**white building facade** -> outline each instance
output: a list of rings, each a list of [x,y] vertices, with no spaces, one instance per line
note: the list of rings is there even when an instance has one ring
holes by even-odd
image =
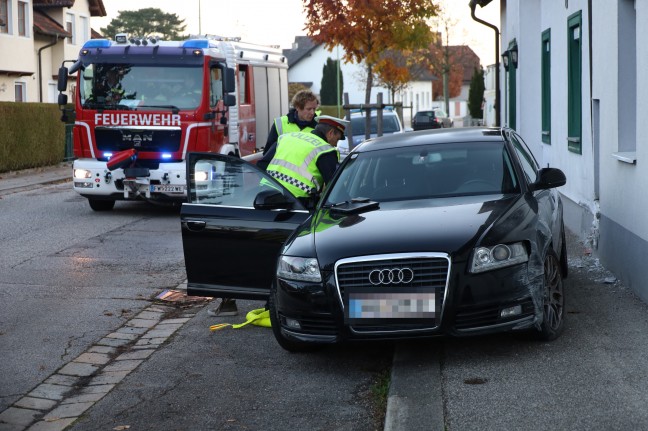
[[[290,83],[301,83],[309,87],[311,91],[319,95],[321,91],[321,82],[323,68],[329,58],[340,62],[340,72],[343,78],[343,92],[348,94],[350,104],[361,104],[365,102],[366,71],[363,63],[348,62],[344,60],[344,49],[338,46],[328,49],[322,44],[315,44],[305,36],[297,36],[292,50],[283,50],[288,59],[289,66],[288,77]],[[428,73],[423,75],[408,83],[405,89],[396,93],[393,98],[388,89],[374,85],[371,90],[370,103],[376,103],[378,93],[383,93],[383,102],[388,104],[398,102],[403,104],[403,121],[405,127],[410,127],[411,117],[420,110],[430,110],[434,108],[441,108],[445,110],[444,100],[433,100],[433,83],[437,78]],[[460,96],[450,99],[448,116],[455,118],[455,125],[462,125],[460,119],[468,115],[467,103],[470,80],[473,71],[469,68],[469,72],[465,73]],[[463,59],[468,64],[478,63],[479,59],[468,46],[454,46],[452,48],[469,54],[463,54],[468,60]],[[345,102],[341,99],[340,104]]]
[[[648,67],[648,33],[637,31],[638,24],[648,22],[648,2],[641,0],[508,0],[502,3],[501,51],[511,53],[517,50],[517,66],[510,64],[508,71],[501,70],[501,122],[518,130],[536,154],[542,167],[549,165],[562,169],[567,177],[567,184],[560,189],[564,197],[566,226],[589,242],[602,263],[648,302],[648,266],[643,263],[648,252],[648,218],[643,215],[648,209],[648,173],[640,167],[648,161],[648,122],[640,120],[648,117],[648,87],[640,72]]]
[[[343,77],[343,92],[348,94],[350,104],[360,104],[365,102],[365,90],[366,74],[363,64],[352,62],[345,62],[343,59],[345,52],[342,47],[335,47],[330,50],[326,49],[323,44],[318,44],[304,56],[293,64],[289,64],[289,69],[288,74],[289,82],[308,82],[312,83],[310,90],[319,95],[321,90],[322,71],[324,66],[329,58],[340,61],[340,72]],[[378,92],[383,92],[383,103],[389,103],[389,95],[386,89],[374,86],[371,91],[371,102],[375,103]],[[343,99],[339,104],[343,104]]]
[[[0,0],[0,101],[56,103],[58,94],[56,90],[58,69],[64,59],[76,59],[79,51],[84,43],[91,38],[90,16],[105,16],[105,10],[101,0],[76,1],[64,0],[54,3],[43,0]]]

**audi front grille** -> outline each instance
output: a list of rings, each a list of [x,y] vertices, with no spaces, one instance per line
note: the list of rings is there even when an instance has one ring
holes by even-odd
[[[370,288],[379,289],[383,287],[393,289],[413,290],[422,289],[433,289],[440,300],[440,305],[445,303],[450,266],[450,260],[448,255],[444,253],[404,253],[397,254],[366,256],[343,259],[337,262],[335,266],[335,274],[338,298],[342,308],[344,309],[345,292],[353,288]],[[408,325],[395,325],[388,328],[377,327],[373,328],[365,326],[359,331],[392,331],[426,329],[417,324],[412,326]],[[442,309],[437,312],[435,328],[441,320]]]

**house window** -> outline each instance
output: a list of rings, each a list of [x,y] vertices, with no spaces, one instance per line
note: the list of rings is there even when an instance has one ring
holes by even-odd
[[[90,31],[88,21],[88,17],[81,16],[80,18],[79,16],[80,26],[80,32],[81,32],[80,36],[81,40],[79,41],[81,45],[82,44],[86,42],[86,41],[90,39]]]
[[[551,32],[549,28],[542,33],[541,51],[541,95],[542,135],[542,142],[549,144],[551,143],[551,79],[550,75],[551,67],[551,47],[550,43],[551,37]]]
[[[621,155],[620,160],[628,160],[636,161],[637,123],[637,41],[635,0],[623,0],[618,2],[618,14],[619,18],[618,35],[618,44],[617,48],[618,56],[617,66],[618,70],[618,89],[617,93],[618,119],[618,151]]]
[[[72,45],[76,45],[76,40],[74,24],[74,15],[67,12],[66,17],[66,28],[67,32],[71,34],[71,37],[67,38],[67,43]]]
[[[15,102],[26,102],[26,84],[23,82],[15,82]]]
[[[582,45],[581,41],[582,23],[582,18],[580,11],[568,17],[568,39],[567,43],[568,67],[568,150],[578,154],[582,154],[582,132],[581,128],[582,122]]]
[[[9,0],[0,0],[0,20],[2,25],[0,25],[0,33],[8,34],[10,31],[10,11],[9,9],[10,5]]]
[[[19,1],[18,4],[17,16],[18,18],[18,32],[19,36],[24,36],[26,37],[30,35],[28,19],[29,15],[28,3],[23,1]]]

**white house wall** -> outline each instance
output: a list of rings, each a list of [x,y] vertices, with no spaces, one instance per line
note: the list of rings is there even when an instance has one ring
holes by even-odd
[[[648,20],[648,2],[641,0],[507,0],[502,11],[502,48],[507,50],[509,41],[515,38],[519,48],[519,68],[517,72],[517,127],[539,158],[539,162],[561,168],[567,175],[567,184],[559,189],[564,196],[566,225],[588,242],[603,264],[648,303],[648,265],[644,262],[648,251],[648,175],[644,167],[648,161],[648,82],[644,79],[648,64],[648,32],[643,31],[643,26]],[[567,150],[567,19],[577,11],[581,11],[582,81],[582,155]],[[551,145],[541,143],[541,62],[540,57],[541,33],[551,28]],[[500,83],[504,89],[504,77]]]
[[[516,127],[536,156],[541,166],[549,165],[564,170],[568,183],[559,189],[565,197],[566,215],[565,222],[569,228],[585,237],[596,236],[595,218],[598,212],[598,202],[594,193],[595,178],[591,128],[590,108],[588,16],[586,0],[555,1],[529,0],[508,0],[502,19],[502,53],[508,48],[509,42],[515,39],[518,45],[519,59],[517,72],[516,117]],[[581,31],[582,53],[582,155],[568,151],[567,94],[567,25],[569,16],[579,11],[583,14]],[[551,28],[551,144],[542,143],[541,116],[541,48],[542,32]],[[508,124],[508,113],[507,76],[502,65],[500,73],[501,83],[502,124]]]
[[[362,65],[355,63],[347,63],[343,61],[344,52],[343,48],[339,47],[339,55],[337,47],[327,51],[324,45],[319,45],[297,63],[289,66],[288,76],[289,82],[312,82],[311,90],[319,96],[321,89],[322,72],[328,58],[335,60],[340,59],[340,68],[343,79],[343,92],[349,94],[349,104],[360,104],[365,102],[365,74]],[[371,93],[371,103],[375,103],[378,92],[383,92],[383,103],[388,103],[389,99],[388,91],[384,88],[377,87],[373,87]]]
[[[27,36],[19,36],[17,32],[17,0],[9,0],[11,12],[10,34],[0,33],[0,70],[4,70],[31,73],[23,76],[9,75],[0,75],[0,101],[15,101],[15,93],[14,88],[17,82],[25,84],[26,102],[39,102],[42,94],[42,102],[56,103],[55,93],[47,90],[56,83],[55,76],[63,59],[76,59],[84,42],[90,39],[90,14],[88,1],[76,1],[72,8],[52,8],[46,9],[46,13],[64,28],[66,27],[66,13],[73,14],[76,39],[76,44],[70,44],[65,40],[59,39],[55,45],[40,52],[41,60],[41,77],[38,72],[38,60],[40,48],[54,41],[54,36],[46,36],[35,34],[33,29],[34,23],[33,9],[29,6],[28,27]],[[87,21],[87,27],[83,28],[82,24],[84,17]],[[39,79],[42,86],[39,86]]]
[[[10,22],[8,23],[9,33],[0,33],[0,70],[4,70],[26,72],[35,72],[36,67],[35,58],[27,53],[31,53],[33,48],[33,14],[30,7],[28,8],[29,14],[27,21],[29,23],[26,36],[18,36],[18,21],[17,14],[18,0],[9,0]],[[16,83],[23,83],[26,88],[26,96],[28,101],[34,101],[34,90],[36,87],[36,80],[35,75],[15,76],[14,75],[8,76],[4,75],[0,76],[0,101],[15,101],[15,92],[14,88]]]
[[[495,86],[496,78],[496,65],[494,64],[486,67],[484,75],[484,96],[483,119],[483,124],[486,126],[494,126],[496,122],[495,104],[496,94],[496,84]]]
[[[643,30],[643,23],[648,22],[648,4],[644,1],[618,0],[594,0],[593,5],[593,28],[597,30],[593,35],[593,62],[595,66],[593,73],[593,97],[600,121],[599,135],[600,149],[600,235],[598,250],[602,262],[646,301],[648,301],[648,269],[645,263],[645,257],[648,253],[648,196],[648,174],[645,168],[648,158],[648,86],[645,79],[645,72],[648,68],[648,33]],[[636,63],[634,67],[621,57],[621,51],[632,45],[630,41],[620,39],[619,35],[634,26],[636,33],[634,54]],[[635,163],[627,163],[614,156],[628,145],[636,145]],[[635,100],[623,96],[622,87],[633,80],[635,87]],[[627,16],[619,12],[619,8],[625,8],[625,13],[634,11],[635,17],[634,22],[627,20]],[[624,115],[623,110],[629,108],[635,111]]]

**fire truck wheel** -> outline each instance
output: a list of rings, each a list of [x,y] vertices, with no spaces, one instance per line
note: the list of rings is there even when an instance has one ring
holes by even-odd
[[[115,204],[115,200],[106,200],[88,199],[90,207],[95,211],[109,211],[113,209]]]

